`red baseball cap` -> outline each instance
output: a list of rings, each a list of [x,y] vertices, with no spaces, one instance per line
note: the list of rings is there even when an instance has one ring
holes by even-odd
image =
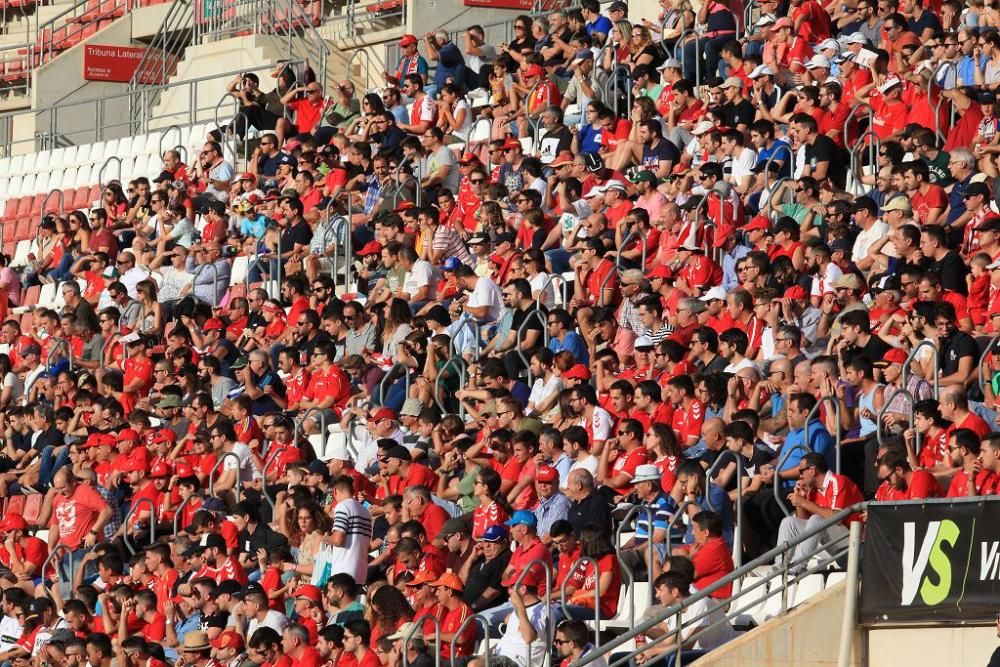
[[[122,468],[123,472],[145,471],[146,469],[141,460],[137,458],[130,458],[126,460]]]
[[[460,164],[470,164],[479,162],[479,158],[475,153],[469,152],[465,152],[459,161]]]
[[[377,410],[370,416],[369,421],[376,422],[384,420],[389,420],[398,421],[398,416],[396,412],[390,408],[382,407]]]
[[[220,319],[216,318],[209,318],[205,323],[203,327],[203,331],[207,332],[213,330],[223,330],[225,327],[223,323]]]
[[[652,271],[645,275],[648,279],[657,278],[669,279],[673,277],[673,271],[667,264],[657,264]]]
[[[306,584],[297,588],[293,593],[293,598],[306,598],[318,605],[322,603],[322,594],[320,590],[317,586],[310,584]]]
[[[883,368],[893,363],[900,364],[905,364],[908,357],[907,353],[903,350],[899,348],[892,348],[886,352],[881,360],[874,363],[874,366]]]
[[[803,300],[807,295],[805,289],[798,285],[792,285],[785,290],[783,297],[792,300]]]
[[[535,477],[536,481],[545,482],[553,482],[559,479],[559,473],[554,467],[547,465],[542,465],[537,470]]]
[[[415,575],[413,580],[406,584],[406,586],[419,586],[425,584],[429,584],[435,581],[437,578],[436,574],[426,569],[419,569]]]
[[[529,66],[524,73],[524,77],[539,77],[544,76],[545,73],[543,69],[540,65],[535,64]]]
[[[126,428],[119,432],[118,440],[123,441],[139,441],[139,435],[134,429],[130,428]]]
[[[170,465],[163,461],[160,461],[153,465],[150,471],[149,476],[152,478],[168,478],[171,474]]]
[[[741,228],[745,231],[752,231],[756,230],[767,231],[771,230],[771,224],[769,219],[763,215],[759,215],[755,217],[748,223]]]
[[[181,462],[175,465],[174,473],[179,477],[184,477],[189,476],[194,474],[194,469],[190,464]]]
[[[177,437],[173,430],[167,428],[159,431],[155,434],[152,440],[153,443],[168,443],[172,444],[177,442]]]
[[[240,181],[252,181],[256,182],[257,178],[254,174],[249,172],[245,172],[240,175],[238,179]]]
[[[92,433],[85,442],[79,445],[79,449],[84,449],[96,447],[101,446],[102,442],[102,438],[101,434],[96,433]]]
[[[560,151],[554,160],[549,165],[549,167],[554,168],[573,163],[575,161],[575,157],[573,153],[567,150],[565,151]]]
[[[577,364],[561,375],[565,379],[577,379],[585,381],[589,381],[592,376],[591,372],[588,367],[583,364]]]
[[[26,531],[28,527],[26,520],[19,514],[13,513],[5,516],[0,522],[0,533],[5,533],[17,530]]]
[[[399,45],[403,47],[409,46],[418,43],[416,36],[412,34],[406,34],[399,40]]]
[[[383,248],[382,244],[378,241],[373,241],[368,242],[359,252],[355,253],[360,256],[365,256],[380,253]]]
[[[517,139],[509,136],[501,148],[504,150],[514,149],[518,149],[523,148],[521,144]]]
[[[214,640],[210,641],[213,648],[220,649],[232,648],[238,650],[243,648],[244,642],[242,637],[235,630],[225,630]]]

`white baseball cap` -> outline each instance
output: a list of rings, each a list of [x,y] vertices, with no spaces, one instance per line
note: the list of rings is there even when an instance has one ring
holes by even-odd
[[[753,80],[765,75],[774,76],[775,74],[774,70],[767,65],[762,64],[754,68],[747,77]]]
[[[829,69],[831,65],[829,59],[825,55],[817,54],[812,57],[805,65],[807,69],[825,68]]]
[[[709,289],[700,299],[702,302],[710,302],[714,300],[726,300],[727,294],[725,290],[722,286],[716,286]]]

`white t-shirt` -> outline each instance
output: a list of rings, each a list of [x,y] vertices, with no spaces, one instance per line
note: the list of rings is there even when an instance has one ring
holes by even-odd
[[[354,498],[338,502],[335,509],[332,531],[344,533],[346,537],[343,547],[330,547],[330,575],[342,573],[350,574],[357,581],[366,581],[368,556],[372,530],[371,517],[369,511]]]
[[[193,282],[194,276],[185,270],[179,270],[171,266],[162,266],[152,275],[161,277],[158,293],[159,300],[162,302],[176,300],[181,298],[181,291],[184,286]]]
[[[476,285],[469,297],[467,305],[471,307],[477,307],[488,306],[489,310],[483,319],[489,321],[494,321],[498,319],[503,305],[501,288],[488,277],[480,277],[477,281]]]
[[[532,386],[528,401],[536,406],[544,401],[553,394],[559,392],[562,388],[562,378],[554,374],[547,383],[541,376],[535,379]]]
[[[835,263],[830,262],[827,267],[825,274],[822,278],[818,275],[813,277],[812,287],[810,292],[811,296],[816,296],[821,297],[827,292],[833,292],[833,282],[843,276],[843,271]]]
[[[554,282],[549,282],[542,297],[542,304],[548,309],[554,308],[555,304],[555,287]],[[530,285],[533,293],[540,291],[550,276],[546,272],[542,271],[528,281]]]
[[[517,612],[512,612],[507,620],[507,628],[494,650],[495,655],[504,656],[511,659],[521,667],[533,667],[544,664],[547,649],[548,623],[550,615],[543,602],[538,602],[525,608],[528,619],[535,630],[538,638],[529,645],[524,640],[520,632],[520,620]]]
[[[426,300],[433,300],[436,295],[436,286],[433,279],[434,275],[434,270],[431,264],[425,260],[421,259],[417,259],[410,271],[407,272],[403,282],[403,286],[402,290],[412,298],[425,285],[429,286]]]
[[[268,627],[275,630],[280,636],[289,624],[289,620],[284,614],[269,608],[263,620],[259,621],[255,618],[249,622],[246,636],[250,638],[259,627]]]
[[[739,156],[733,155],[731,162],[731,175],[733,184],[738,185],[742,178],[754,175],[754,170],[757,160],[757,153],[753,150],[748,148],[744,148]]]
[[[0,652],[5,652],[11,649],[15,646],[17,641],[23,634],[23,627],[17,622],[16,618],[8,616],[4,616],[0,621]]]
[[[570,472],[577,470],[587,470],[592,475],[596,477],[597,470],[599,461],[597,457],[591,454],[587,454],[586,456],[575,461],[570,468]]]
[[[715,625],[712,629],[706,630],[695,642],[694,649],[709,651],[721,646],[735,637],[736,633],[726,619],[723,610],[717,601],[704,598],[693,603],[680,612],[685,639],[703,628]],[[675,631],[676,623],[676,616],[671,616],[666,622],[671,631]],[[712,604],[711,612],[707,613],[709,609]]]
[[[255,472],[252,461],[252,455],[251,451],[247,445],[241,442],[236,442],[233,446],[232,453],[238,457],[239,461],[239,477],[241,481],[245,483],[254,480]],[[233,470],[237,469],[237,465],[231,456],[226,456],[223,465],[223,470]]]
[[[857,261],[866,257],[871,246],[877,241],[886,236],[889,232],[889,226],[881,220],[877,220],[866,230],[862,230],[856,238],[852,251],[852,258]]]

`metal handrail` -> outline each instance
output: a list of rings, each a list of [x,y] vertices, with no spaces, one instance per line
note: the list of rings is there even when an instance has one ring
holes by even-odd
[[[784,480],[780,478],[780,474],[782,467],[788,460],[794,452],[801,449],[808,453],[812,452],[807,439],[803,443],[799,443],[785,451],[783,447],[779,454],[778,461],[775,467],[773,483],[773,491],[774,497],[785,516],[791,516],[791,513],[787,506],[785,499],[781,494],[781,487]]]
[[[478,360],[481,347],[481,324],[474,318],[469,316],[463,318],[457,329],[449,342],[450,350],[452,356],[461,356],[461,351],[456,351],[455,346],[455,341],[463,329],[470,327],[474,329],[476,341],[474,359]]]
[[[780,152],[784,151],[788,151],[789,174],[794,174],[794,157],[796,152],[790,144],[782,140],[775,139],[775,143],[781,143],[770,155],[765,163],[764,173],[763,171],[764,185],[763,190],[770,193],[770,166],[777,157]],[[775,183],[780,182],[780,176],[778,181]],[[791,177],[783,177],[787,179]]]
[[[903,366],[902,373],[901,386],[907,387],[910,374],[911,363],[915,360],[916,353],[923,347],[930,347],[934,354],[932,355],[934,376],[933,381],[933,395],[936,400],[940,400],[939,376],[940,374],[940,364],[937,345],[929,339],[924,339],[917,343],[911,350]]]
[[[410,381],[410,368],[405,364],[396,361],[390,368],[382,379],[379,384],[379,404],[384,406],[387,391],[386,384],[391,378],[395,382],[394,374],[401,370],[403,371],[403,376],[405,383],[405,396],[409,399]],[[392,382],[388,385],[391,389]]]
[[[137,551],[132,545],[129,536],[129,521],[135,512],[142,506],[148,504],[150,509],[150,543],[156,542],[156,506],[152,499],[147,497],[140,497],[130,508],[126,515],[122,525],[123,527],[122,540],[129,552],[134,555]]]
[[[61,216],[65,211],[65,199],[63,191],[60,189],[51,189],[46,195],[42,201],[39,220],[44,219],[45,215],[49,212],[48,204],[53,195],[57,195],[58,197],[59,206],[58,211]]]
[[[986,362],[986,358],[992,351],[1000,340],[1000,335],[994,335],[991,339],[984,350],[979,359],[978,370],[978,384],[981,392],[985,398],[987,381],[983,371],[983,367]]]
[[[878,411],[877,416],[876,440],[879,447],[884,446],[884,433],[883,424],[884,416],[887,411],[890,404],[897,396],[901,396],[906,399],[909,406],[909,426],[914,430],[915,436],[915,453],[918,454],[921,448],[921,433],[914,425],[916,399],[910,391],[904,387],[893,393],[892,400],[886,399],[882,408]]]
[[[393,209],[398,207],[399,194],[402,190],[404,186],[404,181],[400,178],[404,166],[408,164],[418,163],[419,160],[415,161],[410,157],[405,157],[398,162],[394,176],[394,181],[396,186],[393,192]],[[419,189],[420,185],[418,181],[415,189]]]
[[[356,58],[361,55],[364,55],[365,66],[364,67],[364,84],[360,87],[363,89],[367,89],[370,85],[371,57],[369,52],[365,49],[358,49],[353,52],[348,60],[345,71],[346,75],[350,79],[352,76],[352,67]]]
[[[686,50],[684,46],[686,42],[686,38],[690,35],[694,35],[696,43],[699,39],[698,28],[692,27],[682,32],[678,37],[675,43],[675,57],[678,47],[680,50],[680,55],[679,60],[681,61],[682,69],[686,77]],[[695,79],[693,83],[696,89],[701,86],[700,77],[700,57],[695,57]]]
[[[456,646],[458,641],[468,625],[473,622],[479,621],[482,625],[484,636],[485,655],[490,655],[490,636],[490,624],[488,619],[480,613],[475,613],[465,619],[456,631],[454,636],[450,644],[450,655],[453,661],[455,656]],[[440,647],[436,647],[436,651],[440,652]]]
[[[573,573],[582,565],[589,564],[593,566],[594,570],[594,596],[595,606],[594,610],[595,616],[594,622],[595,646],[600,644],[600,631],[601,625],[600,602],[600,574],[599,565],[596,559],[588,556],[580,556],[570,567],[568,572]],[[560,605],[564,615],[567,618],[571,618],[566,601],[566,586],[572,577],[568,576],[563,581],[560,588]]]
[[[211,268],[213,273],[214,278],[212,284],[212,299],[211,304],[213,307],[217,307],[219,302],[218,291],[218,268],[214,262],[206,262],[197,267],[193,274],[192,283],[192,295],[194,295],[194,290],[197,283],[196,282],[202,272],[207,268]]]
[[[736,567],[740,566],[742,559],[742,531],[743,497],[742,483],[745,472],[738,452],[733,452],[736,466],[736,518],[733,535],[733,559]],[[712,484],[713,474],[719,466],[723,459],[720,454],[706,472],[706,484]],[[713,506],[710,493],[706,493],[706,502],[710,510],[719,514]]]
[[[534,568],[536,564],[541,566],[545,575],[545,594],[544,601],[546,613],[551,615],[552,575],[550,564],[540,559],[534,559],[522,565],[523,569],[519,574],[510,590],[515,591],[520,587],[526,575]],[[554,625],[550,622],[546,624],[545,647],[552,647],[554,636]],[[525,665],[531,665],[531,643],[526,643],[526,658]],[[454,651],[452,655],[454,658]]]
[[[49,553],[43,563],[39,573],[44,584],[46,573],[51,565],[54,557],[62,551],[66,552],[69,562],[69,582],[72,583],[74,577],[73,560],[73,550],[65,544],[58,543]],[[60,580],[60,568],[57,566],[53,567],[55,575],[54,582],[58,583]]]
[[[122,159],[117,156],[109,156],[98,171],[98,182],[104,186],[107,182],[104,177],[105,170],[111,162],[116,162],[118,166],[118,180],[120,181],[122,177]]]
[[[820,409],[824,403],[832,402],[834,406],[836,423],[836,428],[835,433],[831,433],[835,439],[835,472],[840,475],[841,469],[841,413],[840,400],[835,396],[825,396],[818,399],[816,403],[808,414],[804,426],[804,441],[809,444],[810,424],[814,416],[818,416]]]
[[[751,573],[759,567],[765,567],[773,564],[777,558],[785,555],[796,546],[823,533],[832,526],[867,508],[867,503],[858,503],[840,511],[810,529],[805,531],[790,542],[785,542],[707,586],[650,618],[632,627],[630,631],[603,645],[595,640],[595,649],[571,664],[569,667],[584,667],[615,651],[634,639],[638,634],[642,634],[670,618],[677,616],[695,603],[709,598],[719,590],[737,583],[740,579]],[[623,661],[673,635],[666,633],[641,646],[623,659]],[[755,585],[742,591],[747,593],[767,582],[762,580]],[[787,558],[783,560],[785,577],[790,564]],[[707,613],[714,611],[715,607],[710,604]],[[772,578],[779,574],[772,569]],[[677,625],[677,631],[681,630],[681,625]],[[804,577],[808,573],[804,573],[799,578]]]
[[[627,79],[630,80],[631,71],[626,65],[618,64],[612,70],[609,78],[605,81],[604,90],[604,99],[607,100],[610,86],[613,99],[611,108],[614,110],[616,116],[620,116],[620,111],[618,107],[619,101],[619,74],[624,73]],[[626,97],[627,109],[631,110],[634,100],[632,85],[626,85],[625,89]]]
[[[441,623],[435,615],[429,613],[413,618],[413,624],[409,631],[404,635],[403,640],[401,653],[402,667],[409,667],[408,650],[409,643],[413,638],[414,634],[419,630],[422,637],[422,627],[425,622],[431,622],[434,627],[434,663],[435,667],[441,667],[441,651],[437,649],[441,646]]]
[[[928,81],[927,90],[927,100],[929,105],[931,102],[931,96],[932,88],[937,82],[938,76],[941,71],[950,68],[954,70],[955,80],[955,86],[958,87],[960,72],[957,64],[950,61],[944,60],[937,65]],[[939,96],[938,102],[934,105],[935,135],[942,142],[946,141],[946,136],[941,132],[940,123],[940,108],[945,99],[943,96]],[[954,124],[955,116],[955,109],[952,103],[950,116],[952,125]],[[944,86],[938,84],[939,89],[946,90]]]
[[[878,166],[875,164],[874,155],[881,149],[881,139],[871,130],[867,130],[859,136],[857,141],[849,150],[849,167],[852,175],[860,184],[864,175],[857,169],[857,151],[860,149],[868,149],[872,158],[871,163],[873,167]],[[865,141],[870,138],[874,141]]]
[[[874,116],[874,110],[870,103],[864,102],[857,102],[850,109],[843,128],[843,146],[849,145],[848,132],[851,122],[854,121],[858,110],[867,108],[868,112],[868,121],[867,131],[871,130],[873,126]]]
[[[275,500],[271,497],[267,487],[267,472],[270,465],[281,451],[281,448],[275,448],[264,458],[261,471],[262,477],[261,490],[266,502],[270,505],[272,512],[275,510],[276,506]]]
[[[326,410],[315,407],[312,407],[302,412],[294,421],[293,438],[293,446],[297,449],[299,445],[299,436],[302,429],[302,425],[308,417],[314,414],[318,414],[318,419],[320,423],[320,431],[324,438],[328,436],[326,414]]]
[[[214,486],[215,480],[215,476],[219,469],[227,458],[232,458],[236,460],[237,466],[235,470],[236,472],[235,486],[234,487],[237,501],[242,500],[241,462],[238,455],[233,452],[224,452],[220,457],[209,473],[209,495],[215,497]]]
[[[183,512],[181,511],[198,496],[192,495],[182,501],[178,507],[176,508],[172,523],[173,533],[174,539],[179,534],[179,521]]]
[[[45,364],[50,370],[52,366],[51,362],[54,354],[58,352],[60,348],[65,348],[65,357],[68,362],[70,371],[73,372],[72,351],[69,341],[63,338],[54,337],[49,340],[54,344],[50,344]]]
[[[466,384],[466,377],[467,363],[461,355],[455,355],[447,359],[436,375],[434,387],[434,399],[443,414],[447,414],[449,412],[440,397],[440,388],[443,383],[442,379],[445,371],[449,369],[455,364],[459,364],[459,371],[458,375],[460,382],[460,390],[464,389]],[[461,400],[459,403],[459,415],[464,418],[465,414],[465,409],[464,404]]]
[[[539,296],[537,297],[535,309],[539,310],[543,307],[545,296],[548,290],[549,286],[553,284],[556,280],[562,280],[562,276],[560,274],[553,272],[547,276],[539,292]],[[549,337],[547,326],[545,328],[546,345]],[[553,303],[555,303],[555,296],[553,296]]]
[[[621,245],[617,250],[616,259],[616,268],[620,268],[621,264],[621,253],[636,236],[641,242],[641,263],[640,267],[645,274],[647,259],[647,236],[637,224],[624,238]]]
[[[615,531],[615,548],[619,564],[627,575],[630,583],[629,588],[629,628],[635,625],[635,586],[636,578],[635,574],[625,560],[621,558],[621,532],[639,512],[644,512],[647,516],[647,526],[646,547],[648,562],[648,576],[652,579],[652,567],[654,555],[654,549],[653,542],[655,511],[650,505],[636,505],[630,508],[628,512],[618,525]],[[649,599],[646,604],[652,604],[653,592],[653,587],[649,586]]]
[[[544,87],[544,94],[546,103],[538,114],[536,118],[532,119],[530,104],[531,106],[532,96],[544,83],[548,82],[548,78],[542,77],[529,91],[524,100],[524,109],[525,119],[532,130],[533,152],[538,152],[539,144],[539,136],[540,132],[542,115],[551,103],[551,88],[547,86]]]
[[[527,329],[527,325],[531,322],[532,318],[540,322],[543,334],[544,345],[547,345],[547,330],[546,317],[542,311],[536,308],[529,311],[524,320],[518,328],[516,332],[516,353],[527,370],[528,384],[531,387],[534,378],[530,368],[530,360],[522,348],[525,333]]]
[[[679,520],[683,523],[683,520],[686,515],[686,509],[690,506],[695,504],[694,501],[689,500],[685,500],[680,503],[668,522],[667,529],[667,554],[671,553],[673,544],[672,543],[672,533]]]
[[[162,131],[158,144],[158,150],[161,160],[165,152],[164,149],[164,141],[171,131],[176,130],[178,135],[178,141],[172,150],[175,150],[183,141],[183,132],[181,128],[178,124],[172,124]]]

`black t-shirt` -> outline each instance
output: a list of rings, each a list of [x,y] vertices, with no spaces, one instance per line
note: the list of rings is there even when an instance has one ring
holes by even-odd
[[[53,426],[40,434],[34,444],[34,448],[40,452],[47,447],[57,447],[65,445],[64,434]]]
[[[312,239],[313,233],[311,227],[303,218],[299,218],[293,225],[285,230],[281,235],[281,249],[282,253],[286,253],[292,250],[295,244],[299,244],[304,246],[308,246]]]
[[[606,498],[597,493],[593,493],[581,501],[573,501],[569,510],[567,519],[572,526],[575,533],[579,534],[582,529],[588,525],[595,525],[602,531],[610,533],[612,523],[610,506]]]
[[[933,13],[929,11],[923,10],[919,19],[908,18],[906,24],[907,30],[914,33],[917,37],[921,37],[922,34],[928,27],[935,33],[942,31],[941,23]]]
[[[564,151],[570,151],[572,143],[572,133],[566,126],[562,125],[559,128],[547,131],[545,136],[540,140],[541,149],[539,154],[545,157],[555,159],[559,152]]]
[[[979,350],[976,340],[966,333],[961,331],[957,331],[949,338],[941,341],[941,353],[940,362],[942,375],[950,375],[958,370],[959,362],[962,358],[967,357],[978,358]]]
[[[472,564],[462,597],[463,601],[471,606],[478,600],[484,591],[490,588],[497,589],[501,593],[490,602],[489,606],[495,606],[506,601],[508,596],[505,587],[501,584],[503,572],[507,569],[511,555],[511,551],[505,549],[495,558],[488,562],[482,555]]]
[[[228,623],[229,616],[229,612],[221,610],[207,616],[203,616],[198,630],[207,631],[211,628],[216,628],[221,630],[225,629]]]
[[[872,335],[864,347],[851,346],[851,348],[844,350],[843,357],[845,364],[850,362],[854,359],[863,356],[873,363],[882,359],[887,351],[890,349],[890,345],[877,336]]]
[[[276,175],[277,170],[280,165],[283,158],[288,157],[279,152],[272,157],[262,154],[258,159],[258,173],[262,176],[272,177]]]
[[[543,335],[543,324],[545,321],[545,313],[541,312],[541,317],[533,314],[535,310],[535,305],[533,304],[525,309],[516,309],[513,314],[511,330],[517,332],[527,319],[528,323],[525,327],[526,331],[534,330]],[[539,345],[543,342],[540,338]]]
[[[944,289],[955,291],[963,295],[967,295],[968,291],[965,277],[969,269],[955,250],[949,250],[947,254],[939,260],[934,262],[928,270],[940,276],[941,284]]]
[[[824,135],[817,135],[815,142],[806,145],[805,158],[814,173],[821,162],[828,162],[827,174],[835,183],[839,177],[842,183],[846,175],[844,162],[837,160],[837,149],[833,140]]]
[[[735,104],[729,103],[722,106],[722,113],[725,123],[728,127],[735,128],[742,124],[748,127],[754,122],[756,111],[755,106],[748,100],[744,99]]]
[[[659,168],[660,162],[670,162],[673,166],[680,158],[680,153],[675,145],[670,141],[660,138],[655,146],[643,145],[642,166],[656,173]]]
[[[240,531],[238,538],[238,548],[241,553],[249,553],[255,560],[258,549],[262,548],[269,552],[276,547],[287,546],[288,542],[287,538],[283,535],[275,531],[265,524],[259,524],[252,535],[246,530]]]

